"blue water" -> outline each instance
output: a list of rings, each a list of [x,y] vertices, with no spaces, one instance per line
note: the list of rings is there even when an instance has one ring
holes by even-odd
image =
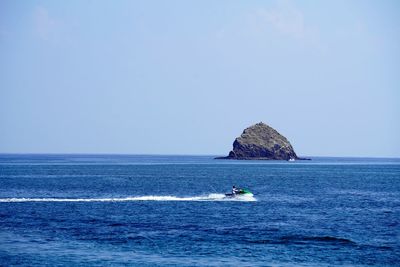
[[[49,155],[4,155],[0,156],[0,266],[238,266],[267,266],[400,265],[400,159],[315,158],[311,161],[283,162],[214,160],[208,156]],[[233,184],[250,189],[255,197],[237,200],[225,199],[223,194],[230,191]]]

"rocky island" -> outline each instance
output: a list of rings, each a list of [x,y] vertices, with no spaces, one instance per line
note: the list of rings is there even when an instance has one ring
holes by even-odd
[[[293,148],[288,140],[274,129],[266,124],[261,122],[260,122],[245,129],[240,137],[236,138],[233,144],[233,150],[225,157],[219,157],[215,159],[226,159],[249,160],[297,160],[302,159],[297,156]]]

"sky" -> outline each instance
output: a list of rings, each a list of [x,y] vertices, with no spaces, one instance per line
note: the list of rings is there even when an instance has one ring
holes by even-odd
[[[400,0],[276,1],[221,0],[169,1],[88,1],[25,1],[1,0],[0,5],[0,153],[92,153],[226,155],[232,148],[233,141],[247,126],[263,121],[288,138],[299,156],[321,156],[400,157]]]

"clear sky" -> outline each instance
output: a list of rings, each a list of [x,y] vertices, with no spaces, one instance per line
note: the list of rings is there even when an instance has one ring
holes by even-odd
[[[0,153],[118,153],[141,154],[228,154],[235,138],[248,126],[263,121],[276,129],[290,140],[298,155],[315,156],[357,156],[400,157],[400,0],[327,1],[216,1],[212,0],[184,1],[76,1],[25,1],[1,0],[0,5]]]

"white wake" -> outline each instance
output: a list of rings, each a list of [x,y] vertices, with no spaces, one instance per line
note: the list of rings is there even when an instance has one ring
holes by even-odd
[[[15,202],[118,202],[141,201],[238,201],[251,202],[257,200],[252,196],[238,196],[234,198],[228,198],[223,194],[210,194],[206,196],[183,197],[171,196],[152,196],[154,195],[146,196],[127,197],[121,198],[0,198],[0,202],[6,203]]]

